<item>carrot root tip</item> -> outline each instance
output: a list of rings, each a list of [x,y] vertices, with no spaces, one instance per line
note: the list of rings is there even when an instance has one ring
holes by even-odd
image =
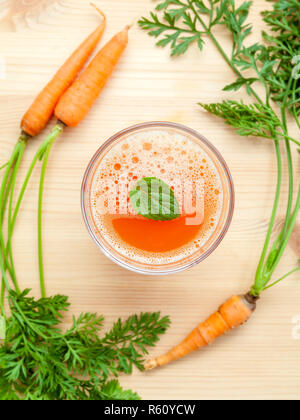
[[[154,359],[147,361],[145,364],[145,370],[148,371],[153,369],[157,367],[158,367],[158,365],[155,359]]]
[[[98,6],[92,2],[91,1],[90,5],[95,8],[98,13],[103,17],[104,21],[106,21],[106,16]]]
[[[132,21],[132,23],[125,26],[125,29],[129,31],[134,25],[136,22],[135,20],[133,23]]]

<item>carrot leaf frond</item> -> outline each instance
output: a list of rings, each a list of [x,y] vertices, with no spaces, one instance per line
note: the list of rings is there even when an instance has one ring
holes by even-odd
[[[74,319],[72,325],[65,333],[61,328],[62,317],[69,309],[68,298],[60,295],[49,298],[36,299],[29,296],[29,289],[21,293],[9,292],[11,315],[6,318],[6,337],[0,345],[0,399],[45,400],[96,400],[119,399],[131,400],[140,399],[137,394],[129,390],[123,390],[116,379],[110,380],[120,373],[131,373],[133,366],[143,370],[144,356],[147,352],[147,348],[154,346],[161,334],[165,333],[170,323],[169,317],[163,317],[158,313],[145,313],[133,316],[124,321],[120,319],[113,325],[112,329],[101,338],[100,334],[104,318],[96,314],[85,313]]]
[[[249,136],[262,137],[270,139],[274,139],[274,132],[277,127],[281,125],[280,121],[272,109],[264,105],[258,103],[247,105],[242,102],[231,100],[224,100],[223,102],[210,104],[198,104],[203,108],[214,115],[222,118],[228,124],[237,129],[238,134],[245,136]]]

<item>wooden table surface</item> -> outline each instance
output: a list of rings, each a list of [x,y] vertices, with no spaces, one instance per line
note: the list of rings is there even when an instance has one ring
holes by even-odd
[[[74,315],[84,311],[96,311],[105,315],[107,329],[116,318],[142,311],[160,311],[171,316],[172,326],[152,354],[160,354],[178,342],[225,299],[233,294],[247,291],[252,282],[266,231],[274,194],[276,169],[273,145],[267,140],[241,138],[220,121],[201,111],[195,103],[220,100],[222,86],[234,80],[233,75],[209,42],[202,55],[196,48],[183,57],[171,60],[167,51],[154,47],[153,41],[135,25],[131,31],[129,47],[99,100],[84,122],[77,129],[68,129],[56,144],[50,159],[47,177],[44,213],[45,258],[48,294],[69,294]],[[80,205],[80,187],[84,171],[93,153],[112,134],[130,125],[151,120],[163,120],[183,123],[197,130],[211,140],[224,156],[232,172],[236,190],[236,209],[232,225],[223,243],[205,262],[187,272],[166,277],[145,277],[126,271],[114,264],[100,253],[90,238],[82,220]],[[300,311],[300,275],[295,275],[261,297],[256,313],[247,325],[223,338],[212,347],[165,368],[148,373],[135,372],[131,377],[121,377],[121,383],[138,391],[144,399],[299,399],[300,395]],[[37,93],[68,55],[100,20],[85,0],[69,0],[47,1],[40,11],[23,16],[4,16],[11,0],[0,0],[0,162],[6,161],[18,136],[20,118]],[[38,281],[36,235],[38,169],[34,175],[24,202],[15,237],[16,262],[22,287],[31,287],[38,296]],[[107,14],[108,22],[105,39],[150,10],[154,3],[149,0],[101,0],[99,4]],[[299,230],[276,272],[278,276],[295,267],[299,253]],[[257,35],[262,27],[259,13],[267,3],[262,0],[255,0],[251,15]],[[30,142],[23,165],[22,174],[41,139]],[[287,187],[285,178],[281,210],[277,222],[278,227],[284,214]],[[300,174],[299,155],[295,152],[296,177]],[[230,46],[229,38],[220,32],[223,44]],[[234,95],[223,93],[224,98]]]

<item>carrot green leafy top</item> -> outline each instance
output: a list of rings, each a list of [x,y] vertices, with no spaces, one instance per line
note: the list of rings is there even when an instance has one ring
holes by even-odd
[[[140,396],[129,390],[123,390],[116,379],[110,380],[122,373],[131,373],[133,366],[143,370],[143,359],[147,352],[147,347],[152,347],[169,326],[169,317],[160,317],[160,313],[144,313],[132,316],[123,322],[120,318],[107,333],[100,337],[99,333],[103,325],[104,317],[91,313],[85,313],[75,318],[67,331],[61,331],[62,316],[69,308],[68,297],[59,295],[49,298],[35,299],[28,296],[29,290],[19,293],[10,290],[9,297],[11,316],[6,319],[6,338],[0,349],[0,400],[137,400]],[[6,318],[0,316],[0,326]]]

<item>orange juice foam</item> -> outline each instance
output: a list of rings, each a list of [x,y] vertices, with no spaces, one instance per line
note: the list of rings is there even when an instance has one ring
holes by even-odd
[[[197,142],[187,134],[181,134],[168,128],[160,128],[127,135],[114,145],[99,162],[94,175],[91,188],[91,209],[95,226],[101,236],[121,254],[126,257],[142,263],[153,264],[166,264],[179,261],[198,252],[212,234],[216,228],[222,206],[223,197],[220,178],[217,170],[208,156]],[[150,221],[140,216],[136,215],[130,204],[128,193],[137,180],[146,177],[156,177],[161,179],[173,188],[180,205],[183,206],[184,194],[179,194],[180,188],[187,180],[194,185],[201,186],[203,209],[200,209],[200,215],[196,221],[185,227],[183,221],[187,216],[184,212],[181,218],[173,221],[164,222]],[[195,196],[192,203],[198,212]]]

